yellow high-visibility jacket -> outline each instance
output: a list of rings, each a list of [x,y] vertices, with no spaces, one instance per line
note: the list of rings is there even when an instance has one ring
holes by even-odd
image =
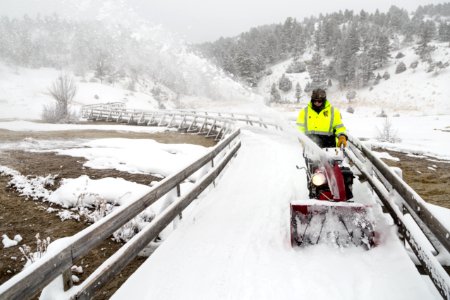
[[[324,109],[318,113],[312,108],[312,103],[310,102],[306,108],[300,110],[296,123],[299,131],[304,133],[307,135],[312,135],[335,136],[336,138],[343,134],[346,135],[346,129],[341,119],[341,114],[339,110],[331,105],[328,100],[326,100]]]

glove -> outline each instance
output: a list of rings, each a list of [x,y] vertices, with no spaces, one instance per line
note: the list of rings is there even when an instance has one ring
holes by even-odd
[[[340,148],[342,144],[345,148],[347,145],[347,139],[345,135],[340,135],[338,138],[337,147]]]

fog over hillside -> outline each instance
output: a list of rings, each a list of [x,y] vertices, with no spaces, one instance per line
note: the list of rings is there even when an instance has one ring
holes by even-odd
[[[269,24],[254,28],[237,36],[199,45],[188,45],[169,32],[142,19],[123,2],[100,7],[95,6],[90,13],[98,16],[93,20],[64,18],[58,15],[16,18],[0,17],[0,68],[2,77],[0,102],[14,103],[18,107],[2,112],[2,118],[17,118],[20,107],[39,106],[53,102],[47,90],[60,74],[67,73],[73,76],[79,87],[73,104],[81,105],[92,98],[99,102],[123,101],[130,107],[166,109],[199,107],[220,110],[222,106],[231,107],[234,102],[242,109],[258,113],[264,111],[263,104],[276,105],[287,102],[304,105],[312,88],[321,87],[327,89],[330,97],[343,109],[356,109],[368,106],[373,108],[374,114],[383,108],[394,111],[420,111],[422,106],[428,107],[427,113],[441,113],[450,111],[445,95],[449,94],[447,82],[449,77],[450,3],[422,6],[412,12],[393,6],[387,11],[370,13],[347,10],[298,20],[288,17],[283,24]],[[77,16],[76,5],[73,14]]]

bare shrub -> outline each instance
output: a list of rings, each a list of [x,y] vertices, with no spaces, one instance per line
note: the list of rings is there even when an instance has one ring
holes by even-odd
[[[36,250],[34,253],[31,248],[31,247],[24,244],[23,247],[19,247],[20,252],[22,253],[27,261],[26,266],[33,263],[39,259],[47,252],[48,246],[50,243],[50,237],[41,240],[40,238],[40,234],[38,232],[35,237],[36,239]]]
[[[55,104],[48,106],[44,106],[43,111],[41,116],[44,121],[52,123],[67,123],[72,121],[75,119],[75,115],[69,111],[69,107],[77,91],[77,87],[74,78],[67,74],[61,74],[52,84],[48,89],[48,92],[56,102]]]
[[[354,100],[357,94],[356,91],[353,90],[349,90],[346,94],[346,98],[347,98],[349,103],[352,102],[353,98]]]
[[[378,135],[376,139],[381,142],[385,142],[394,143],[400,142],[401,140],[402,139],[398,138],[396,130],[393,128],[392,124],[389,119],[386,116],[384,119],[383,127],[381,130],[377,127],[378,133]]]

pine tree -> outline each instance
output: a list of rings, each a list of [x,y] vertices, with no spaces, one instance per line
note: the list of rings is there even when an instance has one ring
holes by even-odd
[[[373,71],[374,69],[372,60],[369,55],[363,52],[358,58],[358,66],[357,64],[358,71],[358,75],[356,79],[357,81],[355,85],[355,87],[364,87],[368,85],[368,83],[373,77],[374,76]]]
[[[297,82],[295,89],[295,97],[297,101],[298,104],[299,102],[302,94],[302,90],[299,82]]]
[[[347,45],[345,41],[343,41],[340,46],[336,61],[336,74],[340,87],[343,88],[347,87],[355,78],[355,68],[356,58],[354,54],[352,53],[351,48]]]
[[[312,91],[311,85],[312,84],[308,81],[305,86],[304,91],[306,93],[308,93]]]
[[[445,22],[440,22],[438,30],[438,35],[440,40],[444,42],[450,41],[450,24],[444,23]]]
[[[430,59],[431,52],[435,49],[433,47],[429,46],[429,44],[433,37],[436,29],[433,21],[428,20],[428,21],[422,23],[419,29],[419,38],[418,47],[416,48],[416,52],[422,60],[426,60]]]
[[[314,54],[308,67],[308,70],[311,80],[312,78],[311,87],[313,89],[319,88],[326,89],[326,73],[325,68],[323,64],[321,55],[318,52],[314,53]]]
[[[326,44],[326,38],[325,33],[321,22],[319,24],[314,34],[314,40],[316,48],[316,51],[320,51],[324,49]]]
[[[350,47],[352,54],[356,54],[359,50],[361,45],[360,40],[359,31],[358,27],[356,23],[352,23],[352,24],[349,29],[348,36],[347,34],[347,39],[348,47]]]
[[[356,67],[357,65],[357,53],[359,50],[361,45],[356,23],[352,23],[349,29],[345,30],[346,31],[345,38],[340,41],[338,50],[336,54],[336,74],[341,88],[344,88],[355,82],[357,73]]]
[[[271,87],[270,100],[271,103],[279,103],[281,99],[281,96],[279,92],[275,83],[273,83]]]
[[[255,65],[255,57],[250,54],[245,48],[241,48],[237,53],[235,60],[237,75],[248,83],[252,85],[253,85],[256,70]]]
[[[346,98],[347,98],[349,102],[353,102],[352,101],[356,96],[357,92],[356,94],[356,91],[352,90],[349,90],[346,94]]]
[[[287,73],[301,73],[306,71],[306,66],[303,62],[296,60],[295,60],[287,67],[286,72]]]
[[[391,49],[388,36],[384,33],[380,33],[377,38],[375,49],[375,66],[376,68],[383,67],[389,59],[391,57],[390,55],[390,51]]]
[[[292,88],[292,83],[290,79],[284,74],[283,74],[281,78],[279,80],[278,84],[278,88],[283,91],[286,92],[290,91]]]
[[[393,28],[394,31],[398,32],[402,32],[405,26],[409,21],[409,19],[408,12],[395,6],[391,6],[387,15],[389,24],[388,22],[389,27]]]

